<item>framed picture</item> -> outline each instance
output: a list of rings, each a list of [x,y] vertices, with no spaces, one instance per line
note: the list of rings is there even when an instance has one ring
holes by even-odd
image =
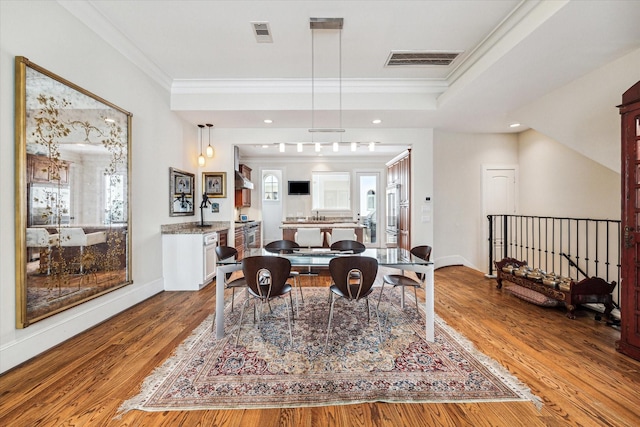
[[[203,191],[208,197],[213,198],[226,198],[226,172],[203,172],[203,178],[202,185]]]
[[[170,212],[170,216],[190,216],[194,215],[194,193],[195,175],[175,168],[170,168],[170,198],[169,202]]]

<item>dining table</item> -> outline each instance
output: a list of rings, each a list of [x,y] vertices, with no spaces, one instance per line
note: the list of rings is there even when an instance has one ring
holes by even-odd
[[[424,283],[425,299],[424,303],[425,315],[425,339],[430,342],[434,342],[435,324],[434,299],[434,266],[433,262],[422,259],[411,254],[408,250],[400,248],[367,248],[362,252],[355,254],[351,251],[333,251],[328,248],[303,248],[274,253],[262,248],[252,248],[245,251],[244,257],[265,255],[272,256],[281,256],[290,260],[292,267],[311,269],[316,268],[328,268],[330,260],[339,256],[352,255],[373,257],[378,261],[378,265],[401,270],[403,275],[405,270],[424,274]],[[224,307],[225,275],[232,272],[242,270],[242,260],[231,258],[217,261],[216,284],[216,301],[215,322],[216,338],[221,339],[225,336]],[[403,289],[401,303],[404,307],[404,291]]]

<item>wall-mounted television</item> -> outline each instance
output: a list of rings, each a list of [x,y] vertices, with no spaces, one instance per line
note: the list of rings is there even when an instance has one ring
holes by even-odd
[[[288,195],[310,195],[310,181],[288,181]]]

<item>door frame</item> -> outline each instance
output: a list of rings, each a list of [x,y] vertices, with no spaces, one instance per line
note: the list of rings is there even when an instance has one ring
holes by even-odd
[[[382,235],[380,233],[381,221],[381,207],[384,207],[381,192],[382,185],[381,182],[383,175],[383,170],[378,170],[364,169],[362,170],[355,170],[355,193],[356,195],[354,207],[354,212],[361,215],[362,219],[362,212],[360,212],[361,201],[360,180],[360,176],[376,176],[376,211],[375,215],[376,221],[376,243],[365,243],[366,247],[378,248],[380,247]],[[363,231],[363,237],[364,235],[364,229]]]
[[[490,209],[488,198],[488,180],[490,171],[497,170],[506,170],[514,172],[514,188],[513,213],[504,212],[504,214],[516,214],[518,210],[519,190],[518,192],[519,182],[519,172],[517,164],[483,164],[482,167],[481,177],[482,187],[482,205],[481,209],[482,223],[483,224],[482,229],[483,242],[487,242],[489,241],[487,217]],[[488,265],[489,253],[488,244],[483,245],[481,252],[483,260],[485,260],[484,265]]]

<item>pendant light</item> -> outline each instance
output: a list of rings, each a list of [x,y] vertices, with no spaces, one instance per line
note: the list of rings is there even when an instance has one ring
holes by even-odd
[[[198,164],[200,167],[205,166],[206,160],[203,154],[202,153],[202,136],[204,125],[200,124],[198,124],[199,129],[200,128],[199,132],[200,146],[200,153],[198,157]]]
[[[308,131],[312,133],[312,142],[314,133],[340,133],[339,143],[342,143],[342,133],[346,132],[342,125],[342,38],[343,18],[315,18],[310,18],[311,40],[311,122],[311,127]],[[315,36],[315,30],[338,30],[339,40],[339,49],[338,51],[339,63],[339,128],[316,128],[315,123]],[[333,142],[333,151],[338,151],[339,142]],[[320,152],[320,143],[315,142],[315,151]]]
[[[214,156],[214,149],[211,145],[211,136],[210,131],[211,133],[211,127],[213,127],[213,124],[209,124],[209,123],[205,125],[208,127],[209,133],[209,143],[207,147],[206,148],[206,156],[209,158],[213,158]]]

